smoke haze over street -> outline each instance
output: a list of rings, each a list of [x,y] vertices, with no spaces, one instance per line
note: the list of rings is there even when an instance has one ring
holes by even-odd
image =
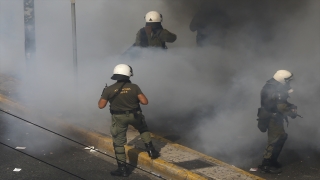
[[[108,110],[99,110],[97,103],[105,84],[110,85],[115,82],[110,79],[115,65],[125,63],[132,66],[134,74],[132,82],[138,84],[149,100],[149,105],[142,108],[151,131],[177,135],[195,149],[218,158],[219,156],[236,165],[252,163],[251,157],[262,157],[267,135],[260,132],[257,126],[257,110],[260,105],[260,91],[265,82],[270,79],[277,70],[284,69],[291,71],[295,75],[291,86],[295,90],[288,101],[298,106],[298,113],[305,117],[290,120],[289,128],[285,129],[289,136],[285,148],[297,150],[298,155],[305,146],[320,151],[319,143],[315,140],[320,138],[319,125],[320,60],[320,1],[314,0],[270,1],[238,0],[222,1],[211,1],[215,7],[227,13],[231,19],[224,46],[208,46],[201,48],[196,46],[196,32],[189,31],[189,25],[193,17],[202,8],[198,0],[188,0],[162,1],[158,0],[148,1],[143,0],[129,1],[76,0],[78,63],[78,77],[74,77],[72,58],[72,40],[70,0],[55,0],[51,1],[35,0],[36,46],[36,72],[29,72],[24,59],[24,48],[23,5],[22,1],[0,0],[0,72],[15,75],[21,79],[23,85],[19,88],[20,96],[25,102],[45,111],[58,115],[68,114],[67,122],[79,124],[104,132],[109,132],[108,125],[111,119]],[[145,25],[143,16],[152,9],[163,14],[163,27],[177,35],[177,42],[167,44],[168,48],[167,52],[142,50],[140,58],[136,59],[119,56],[133,44],[138,30]]]

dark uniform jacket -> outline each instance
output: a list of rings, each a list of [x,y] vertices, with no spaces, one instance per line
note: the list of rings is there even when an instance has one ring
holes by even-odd
[[[272,79],[268,80],[266,84],[264,86],[261,91],[261,105],[264,109],[270,113],[279,113],[285,116],[293,116],[291,109],[297,107],[286,100],[289,98],[288,90],[292,89],[291,88],[289,84],[284,85],[272,78]]]
[[[291,111],[297,108],[296,106],[288,102],[287,99],[289,98],[288,91],[289,90],[291,89],[289,84],[284,85],[272,78],[272,79],[268,80],[267,82],[262,89],[260,94],[261,96],[261,106],[258,110],[258,115],[257,113],[258,119],[258,128],[259,128],[261,132],[266,132],[269,126],[269,123],[271,119],[273,119],[280,122],[283,122],[284,118],[288,123],[287,116],[291,116],[289,117],[294,118],[298,115]]]

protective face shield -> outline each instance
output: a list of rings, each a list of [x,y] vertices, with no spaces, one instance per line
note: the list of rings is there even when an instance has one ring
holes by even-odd
[[[111,79],[116,80],[128,80],[132,75],[133,77],[133,74],[132,67],[126,64],[119,64],[114,68],[113,75],[111,78]]]
[[[144,16],[146,22],[162,22],[163,19],[161,14],[156,11],[152,11],[148,12],[145,16],[145,18]]]
[[[273,78],[277,81],[286,86],[288,90],[288,93],[292,93],[293,91],[293,90],[290,86],[290,82],[293,78],[293,74],[290,72],[286,70],[279,70],[274,74]]]

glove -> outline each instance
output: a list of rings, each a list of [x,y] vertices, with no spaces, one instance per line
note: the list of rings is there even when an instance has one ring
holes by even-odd
[[[292,112],[296,114],[297,114],[297,109],[291,109]]]
[[[295,119],[297,116],[297,106],[295,105],[291,105],[289,114],[287,115],[289,116],[293,119]]]
[[[293,114],[289,114],[289,116],[293,119],[294,119],[298,116],[297,115],[292,113]]]

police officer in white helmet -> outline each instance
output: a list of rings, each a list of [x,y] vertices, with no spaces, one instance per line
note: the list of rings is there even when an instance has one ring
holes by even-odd
[[[281,168],[281,164],[277,160],[281,152],[285,142],[288,136],[284,129],[284,120],[288,122],[288,116],[293,119],[300,115],[297,114],[297,106],[288,102],[289,94],[293,92],[289,82],[293,79],[293,74],[287,70],[278,70],[271,79],[267,81],[261,91],[261,106],[258,110],[258,127],[261,132],[268,132],[268,143],[265,150],[262,163],[259,167],[261,173],[271,173],[276,174],[282,172]]]
[[[128,168],[126,165],[126,157],[124,145],[127,143],[126,133],[129,125],[131,125],[139,131],[142,140],[145,144],[148,155],[153,159],[157,158],[159,154],[155,149],[152,143],[149,130],[145,120],[145,118],[140,107],[140,104],[144,105],[148,105],[148,100],[141,90],[139,86],[130,82],[130,77],[134,75],[131,66],[124,64],[118,64],[114,69],[112,79],[118,81],[109,87],[105,87],[98,103],[98,107],[102,110],[106,106],[109,101],[110,105],[110,112],[112,116],[112,122],[110,130],[113,140],[114,149],[118,165],[118,169],[111,172],[112,175],[117,176],[128,176]]]
[[[177,36],[166,29],[163,28],[161,22],[162,24],[163,19],[162,14],[156,11],[151,11],[146,14],[144,18],[146,23],[144,27],[139,30],[136,35],[136,40],[134,46],[145,47],[159,47],[165,49],[167,49],[166,42],[171,43],[173,43],[177,38]]]

